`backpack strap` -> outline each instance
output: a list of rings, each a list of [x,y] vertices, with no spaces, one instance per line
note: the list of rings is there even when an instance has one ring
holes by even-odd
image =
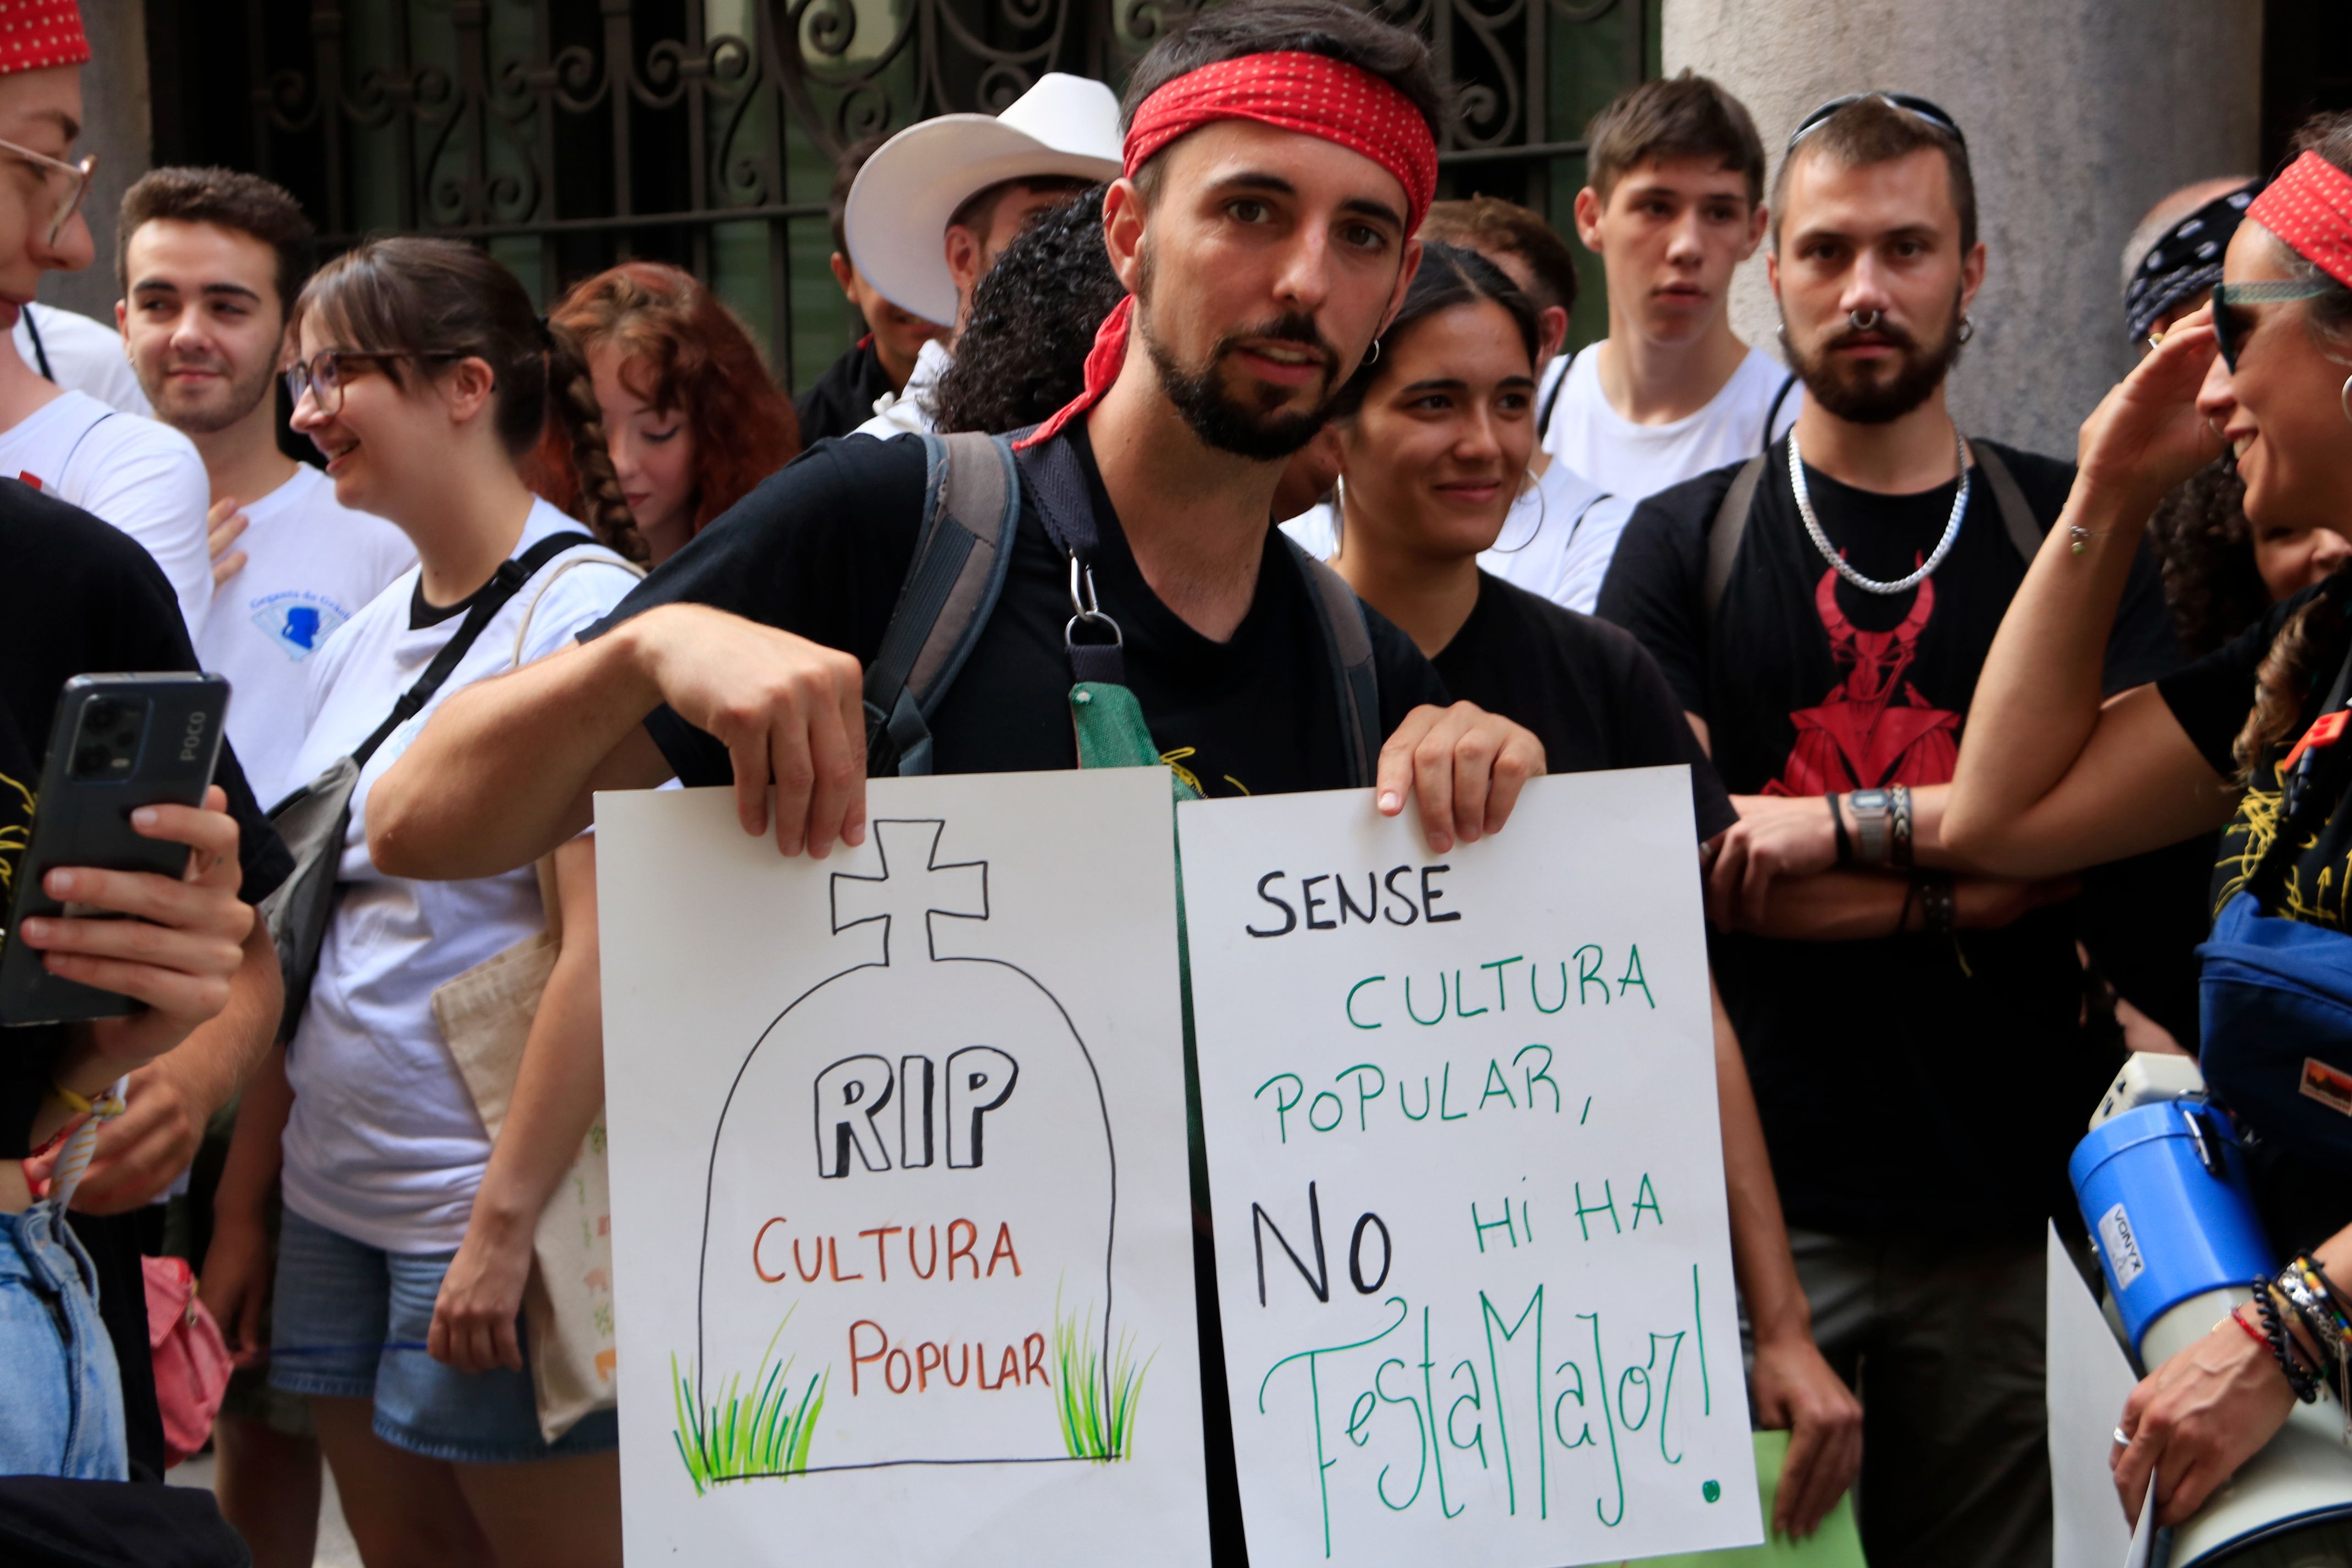
[[[1333,672],[1343,738],[1347,746],[1350,783],[1357,787],[1370,786],[1375,780],[1374,763],[1381,740],[1378,682],[1370,632],[1360,597],[1338,572],[1318,560],[1286,535],[1280,535],[1307,580]]]
[[[1558,371],[1549,389],[1544,393],[1535,426],[1538,446],[1549,434],[1552,418],[1564,390],[1576,351],[1570,351],[1560,357]]]
[[[458,629],[430,662],[416,682],[400,697],[388,716],[351,754],[353,763],[361,770],[393,732],[421,710],[432,699],[497,614],[554,557],[569,550],[598,542],[590,535],[574,530],[547,536],[520,555],[502,563],[475,598]]]
[[[932,746],[928,722],[986,625],[1006,576],[1020,501],[1020,481],[1008,441],[979,433],[926,434],[926,502],[912,562],[877,654],[864,675],[870,771],[912,776],[931,772]]]
[[[1706,625],[1710,629],[1726,592],[1758,491],[1769,462],[1769,452],[1748,459],[1735,475],[1716,514],[1708,538],[1703,598]]]
[[[1977,467],[1990,485],[2006,531],[2017,552],[2030,565],[2039,551],[2046,531],[2036,518],[2008,466],[1986,442],[1975,441],[1969,443]]]
[[[1759,443],[1759,454],[1768,453],[1775,441],[1774,426],[1786,401],[1799,382],[1795,373],[1788,373],[1768,407]]]
[[[1025,431],[1013,435],[1018,461],[1049,540],[1069,561],[1072,616],[1066,627],[1066,645],[1075,682],[1126,685],[1122,637],[1116,621],[1099,609],[1091,574],[1091,557],[1098,543],[1090,492],[1073,444],[1065,437],[1037,446],[1021,447]]]

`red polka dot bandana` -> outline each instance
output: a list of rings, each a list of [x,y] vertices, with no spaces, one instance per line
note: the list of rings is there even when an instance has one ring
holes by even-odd
[[[1331,142],[1364,155],[1397,177],[1407,195],[1407,234],[1417,231],[1435,195],[1438,152],[1427,123],[1410,99],[1385,80],[1341,61],[1302,51],[1278,51],[1246,56],[1196,69],[1160,87],[1138,107],[1124,140],[1124,173],[1129,178],[1170,143],[1195,130],[1222,120],[1247,120]],[[1135,304],[1130,296],[1103,321],[1085,364],[1085,391],[1019,445],[1029,447],[1049,440],[1101,398],[1122,366]]]
[[[2269,185],[2250,207],[2247,216],[2269,229],[2296,253],[2341,283],[2352,288],[2352,177],[2313,151],[2306,151]]]
[[[92,57],[76,0],[0,0],[0,75],[89,63]]]

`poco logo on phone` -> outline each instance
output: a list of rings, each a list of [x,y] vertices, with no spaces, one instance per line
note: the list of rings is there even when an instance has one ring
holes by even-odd
[[[201,710],[190,713],[184,736],[179,759],[182,763],[193,763],[199,758],[200,749],[208,715]]]

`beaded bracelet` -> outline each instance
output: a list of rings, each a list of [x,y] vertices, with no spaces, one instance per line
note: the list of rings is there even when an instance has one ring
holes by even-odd
[[[2253,1302],[2262,1320],[2266,1342],[2297,1400],[2307,1405],[2316,1402],[2320,1384],[2315,1374],[2302,1364],[2300,1349],[2284,1326],[2281,1314],[2272,1293],[2272,1281],[2259,1277],[2252,1281]]]

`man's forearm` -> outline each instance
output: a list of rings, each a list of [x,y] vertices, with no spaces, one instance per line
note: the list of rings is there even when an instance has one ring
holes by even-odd
[[[257,1219],[282,1168],[282,1136],[289,1116],[293,1096],[286,1072],[284,1052],[272,1048],[247,1079],[228,1151],[213,1201],[215,1211],[222,1215]]]
[[[257,919],[245,944],[245,962],[231,983],[231,999],[220,1015],[191,1033],[182,1044],[158,1060],[170,1060],[197,1098],[206,1117],[226,1104],[273,1042],[283,1012],[284,993],[275,945],[266,924]]]
[[[441,880],[492,876],[526,865],[589,826],[595,788],[650,785],[667,775],[641,722],[661,700],[636,657],[636,629],[655,610],[587,644],[563,649],[521,669],[455,693],[373,788],[366,803],[370,853],[378,868],[392,875]]]
[[[1760,1121],[1736,1034],[1719,994],[1710,984],[1720,1123],[1735,1276],[1759,1342],[1791,1335],[1811,1336],[1810,1309],[1795,1269]]]
[[[1763,919],[1751,924],[1743,921],[1738,928],[1757,935],[1789,940],[1827,942],[1865,940],[1891,935],[1904,917],[1904,907],[1910,889],[1906,880],[1888,874],[1864,871],[1829,871],[1814,877],[1778,879],[1769,889]]]

